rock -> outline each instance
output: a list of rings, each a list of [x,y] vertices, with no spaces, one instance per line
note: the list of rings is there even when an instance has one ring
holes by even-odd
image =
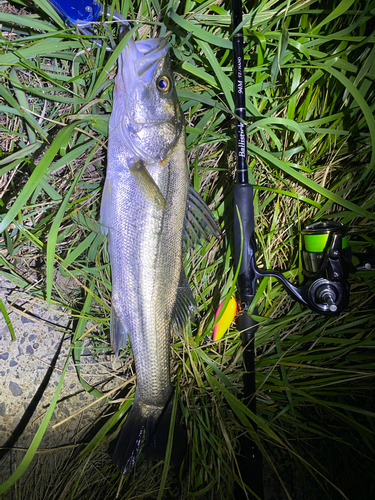
[[[14,397],[21,396],[23,393],[23,391],[21,387],[16,383],[12,381],[10,381],[9,384],[9,389],[11,390],[12,394]]]

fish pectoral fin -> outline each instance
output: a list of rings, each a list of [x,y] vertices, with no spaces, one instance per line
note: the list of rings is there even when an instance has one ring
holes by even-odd
[[[182,266],[180,277],[177,293],[177,297],[172,317],[172,327],[175,333],[179,334],[186,326],[190,319],[199,313],[199,311],[191,290],[186,278],[185,272]]]
[[[136,185],[147,200],[153,204],[158,208],[164,210],[167,208],[167,203],[165,199],[158,186],[148,171],[143,161],[139,160],[129,167],[129,169],[134,179]]]
[[[206,204],[192,186],[189,187],[188,204],[185,223],[185,243],[187,247],[194,247],[195,244],[200,244],[202,239],[209,240],[214,236],[218,238],[222,234],[217,223]]]
[[[128,335],[125,327],[123,323],[119,317],[113,305],[112,305],[111,309],[110,322],[110,340],[116,354],[117,358],[120,350],[126,348],[127,338]]]

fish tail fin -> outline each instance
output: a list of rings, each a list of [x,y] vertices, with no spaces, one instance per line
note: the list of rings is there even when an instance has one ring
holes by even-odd
[[[120,433],[113,456],[113,462],[120,470],[124,474],[130,471],[135,465],[142,444],[143,442],[143,452],[148,460],[156,459],[161,460],[165,458],[168,442],[173,405],[173,396],[163,408],[147,405],[142,405],[139,401],[135,401],[127,419]],[[185,454],[187,441],[187,435],[185,426],[180,423],[182,412],[178,409],[174,425],[172,454],[171,455],[170,464],[177,468],[180,468]]]
[[[142,443],[143,437],[147,422],[147,417],[142,416],[141,408],[138,402],[134,402],[126,421],[119,435],[113,455],[113,462],[120,470],[124,475],[134,467]]]
[[[172,418],[173,414],[174,393],[173,391],[167,403],[161,411],[156,420],[153,421],[146,430],[145,451],[146,456],[149,460],[156,459],[161,460],[165,458],[167,449]],[[181,423],[182,417],[182,412],[178,404],[174,417],[172,450],[170,460],[170,464],[179,470],[185,455],[187,447],[187,433],[185,425]]]

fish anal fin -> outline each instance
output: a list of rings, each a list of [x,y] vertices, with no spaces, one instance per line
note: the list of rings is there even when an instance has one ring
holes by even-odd
[[[167,208],[167,203],[165,199],[158,186],[148,171],[143,161],[139,160],[129,167],[129,170],[131,173],[137,187],[146,199],[153,204],[158,208],[164,210]]]
[[[111,309],[110,322],[110,340],[116,354],[116,357],[118,357],[119,351],[120,349],[124,349],[126,347],[127,339],[127,331],[123,323],[119,317],[113,305],[112,305]]]
[[[218,238],[222,234],[217,223],[210,210],[202,199],[192,186],[190,186],[189,191],[185,227],[185,244],[189,247],[195,244],[200,244],[202,239],[209,240],[214,236]]]
[[[177,291],[177,297],[174,310],[172,317],[172,325],[173,329],[176,333],[180,333],[186,326],[190,319],[199,313],[199,311],[194,298],[191,290],[186,278],[185,272],[182,266],[181,272],[180,279]]]
[[[108,177],[107,177],[104,185],[101,203],[100,216],[101,214],[101,232],[104,234],[108,234],[109,228],[109,218],[111,207],[111,186]]]

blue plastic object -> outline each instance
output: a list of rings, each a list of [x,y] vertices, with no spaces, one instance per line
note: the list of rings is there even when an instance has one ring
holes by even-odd
[[[68,22],[79,27],[87,27],[89,24],[98,20],[103,11],[102,5],[94,0],[47,0],[64,20],[66,22]]]

